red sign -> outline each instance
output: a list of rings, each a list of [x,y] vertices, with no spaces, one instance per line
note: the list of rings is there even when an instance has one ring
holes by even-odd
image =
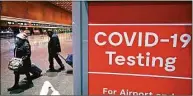
[[[89,51],[88,76],[88,95],[105,95],[109,94],[138,96],[147,95],[145,96],[154,95],[192,95],[192,39],[192,2],[151,2],[142,1],[138,2],[132,1],[134,2],[89,2],[88,6],[89,36],[88,42],[89,46],[88,53]]]
[[[191,39],[192,33],[192,28],[191,24],[184,25],[176,24],[178,25],[172,24],[165,25],[159,24],[158,25],[152,24],[138,24],[134,25],[130,24],[113,24],[115,25],[108,24],[100,25],[94,24],[90,24],[89,27],[89,95],[105,95],[109,94],[116,95],[160,95],[164,94],[171,95],[192,95],[192,46]]]

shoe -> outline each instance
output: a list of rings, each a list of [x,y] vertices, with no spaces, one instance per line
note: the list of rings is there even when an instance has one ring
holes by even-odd
[[[34,85],[33,84],[32,80],[29,81],[28,80],[26,84],[30,85]]]
[[[33,82],[32,81],[28,81],[27,84],[28,87],[33,87]]]
[[[51,72],[56,70],[53,68],[51,68],[47,71],[51,71]]]
[[[32,84],[34,83],[30,80],[31,81],[27,81],[27,84]]]
[[[49,69],[48,72],[59,72],[57,70],[53,69]]]
[[[14,85],[13,87],[9,88],[8,87],[8,91],[11,91],[19,88],[19,85]]]
[[[40,77],[41,75],[41,73],[40,73],[36,75],[36,77]]]
[[[63,67],[59,68],[60,72],[62,70],[65,70],[65,67]]]

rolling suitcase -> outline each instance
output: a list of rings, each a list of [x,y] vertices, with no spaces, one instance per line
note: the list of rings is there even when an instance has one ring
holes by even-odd
[[[66,63],[70,65],[72,68],[73,66],[73,55],[72,54],[68,54],[67,58],[65,59],[62,55],[58,54],[58,55],[64,59]]]
[[[65,59],[66,63],[67,63],[73,67],[73,55],[72,54],[68,54],[67,58]]]
[[[32,63],[31,67],[30,72],[31,73],[35,76],[40,76],[42,72],[42,70],[36,66],[36,65]]]

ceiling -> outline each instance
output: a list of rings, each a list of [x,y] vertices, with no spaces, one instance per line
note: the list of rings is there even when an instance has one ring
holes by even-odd
[[[48,1],[51,3],[58,7],[59,7],[69,12],[72,12],[72,1]]]
[[[1,21],[5,21],[10,22],[8,21],[16,23],[18,22],[29,23],[45,24],[50,25],[55,25],[68,26],[72,26],[67,24],[62,24],[53,22],[49,22],[36,20],[26,19],[13,17],[3,16],[1,16]]]

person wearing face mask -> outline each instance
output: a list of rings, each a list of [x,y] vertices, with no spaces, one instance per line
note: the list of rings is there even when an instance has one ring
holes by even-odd
[[[29,69],[30,71],[31,65],[31,58],[30,60],[31,54],[31,47],[29,41],[27,39],[27,34],[25,33],[19,33],[16,37],[14,52],[14,56],[17,58],[22,58],[23,64],[22,68],[20,69],[18,70],[20,71],[14,72],[15,78],[15,82],[13,86],[14,87],[8,88],[8,91],[11,91],[15,89],[19,88],[19,82],[20,74],[25,74],[27,78],[27,82],[28,80],[27,84],[30,86],[33,85],[32,80],[30,76]]]

